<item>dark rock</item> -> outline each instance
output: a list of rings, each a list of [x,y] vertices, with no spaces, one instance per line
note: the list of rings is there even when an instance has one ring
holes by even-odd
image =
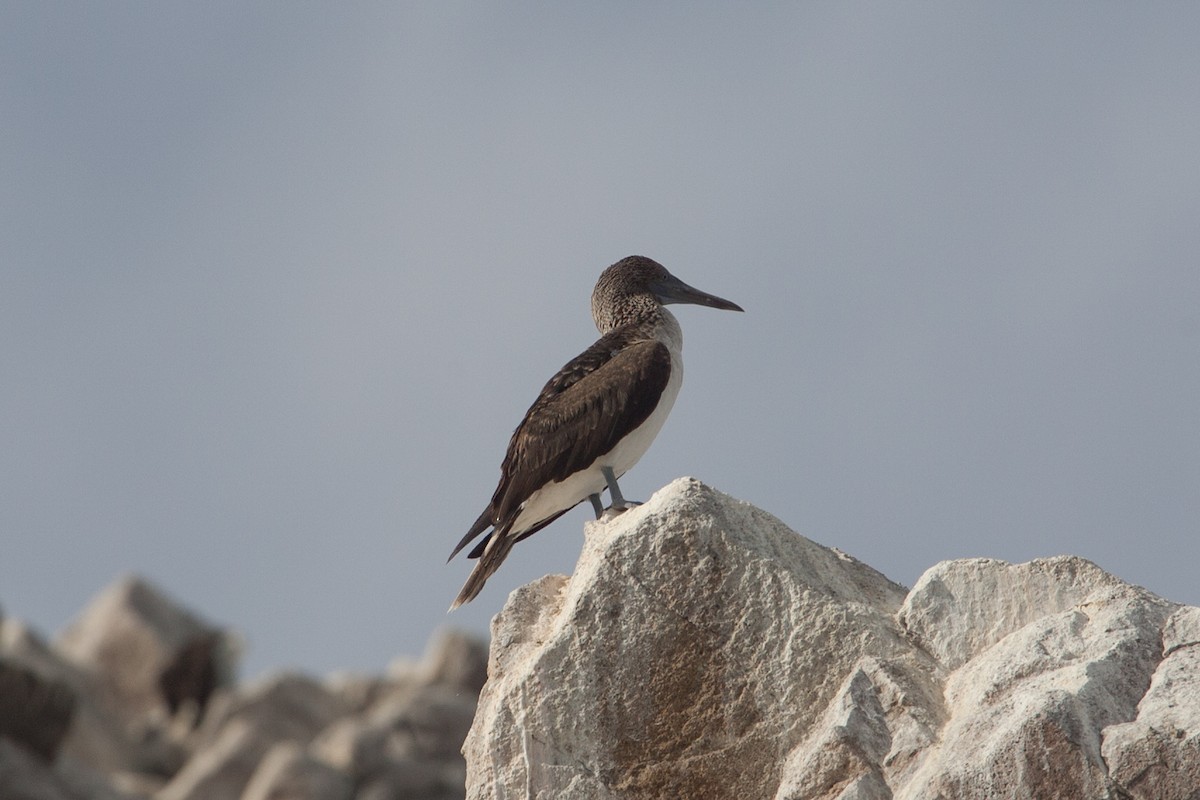
[[[0,737],[0,796],[6,800],[88,800],[74,792],[70,786],[54,772],[50,765],[27,749]]]
[[[220,634],[211,631],[201,634],[184,644],[171,658],[159,674],[159,688],[172,716],[186,703],[193,703],[197,709],[197,722],[220,679],[219,670],[223,640]]]
[[[41,758],[51,762],[55,757],[68,729],[76,704],[75,694],[64,682],[40,676],[37,672],[22,666],[7,658],[0,657],[0,736],[23,746]]]
[[[28,750],[5,739],[0,739],[0,797],[4,800],[134,800],[133,796],[118,791],[107,784],[103,778],[85,769],[68,764],[51,765]]]
[[[123,718],[97,698],[104,694],[98,677],[65,659],[45,642],[39,635],[18,621],[10,618],[4,621],[0,646],[3,656],[35,672],[44,679],[59,682],[69,687],[77,700],[70,725],[60,747],[60,756],[77,761],[96,771],[108,774],[122,771],[143,769],[149,757],[143,750],[143,736],[131,731]]]

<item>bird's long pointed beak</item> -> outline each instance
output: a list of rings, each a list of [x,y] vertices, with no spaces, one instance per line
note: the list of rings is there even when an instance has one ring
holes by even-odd
[[[661,303],[666,304],[676,303],[697,304],[724,310],[743,311],[741,307],[732,302],[711,294],[699,290],[672,276],[669,280],[654,287],[655,294]]]

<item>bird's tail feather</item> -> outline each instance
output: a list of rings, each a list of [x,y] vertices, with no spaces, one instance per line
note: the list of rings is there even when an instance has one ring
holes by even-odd
[[[475,598],[482,590],[488,578],[500,567],[515,543],[515,539],[509,536],[507,530],[493,532],[484,550],[480,555],[473,569],[459,594],[448,610],[452,611]]]
[[[494,521],[492,518],[492,507],[490,503],[480,515],[470,529],[463,537],[451,553],[447,561],[447,563],[470,542],[477,537],[485,530],[493,525]]]

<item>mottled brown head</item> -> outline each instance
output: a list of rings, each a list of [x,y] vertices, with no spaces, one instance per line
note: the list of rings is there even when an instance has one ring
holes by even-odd
[[[737,304],[693,288],[672,275],[665,267],[650,258],[635,255],[624,258],[607,268],[600,277],[593,292],[591,304],[593,320],[601,333],[607,333],[624,325],[652,319],[662,305],[673,303],[693,303],[728,310],[743,311]]]

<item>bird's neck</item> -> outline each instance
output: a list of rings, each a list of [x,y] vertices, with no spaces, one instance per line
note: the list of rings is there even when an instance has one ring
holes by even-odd
[[[606,335],[621,331],[623,340],[629,342],[650,340],[661,342],[677,357],[681,352],[683,340],[681,328],[675,316],[663,306],[657,305],[623,324],[606,327],[598,326],[602,334]]]
[[[671,312],[664,307],[660,307],[658,318],[654,324],[651,336],[666,345],[672,353],[678,355],[682,352],[683,337],[680,324]]]

